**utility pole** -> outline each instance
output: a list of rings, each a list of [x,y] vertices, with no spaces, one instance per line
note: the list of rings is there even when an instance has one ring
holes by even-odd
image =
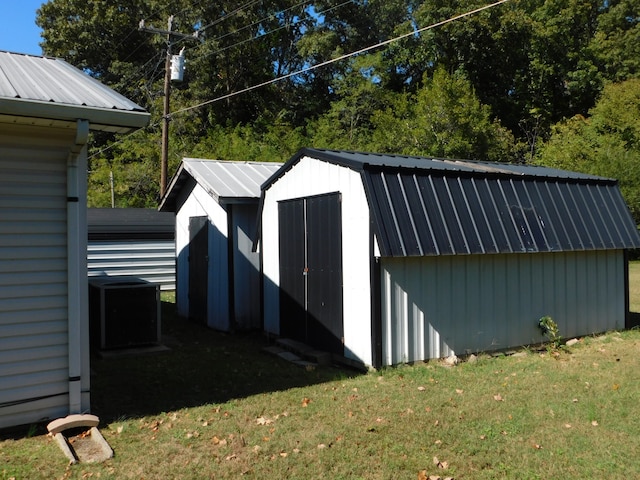
[[[168,26],[167,30],[157,29],[151,26],[146,26],[144,19],[140,21],[139,30],[157,34],[166,35],[166,54],[165,67],[163,108],[162,125],[161,152],[160,198],[162,198],[166,191],[168,180],[168,156],[170,109],[170,102],[172,59],[172,43],[173,37],[177,37],[181,39],[198,39],[198,31],[191,35],[174,32],[172,28],[174,17],[172,14],[168,19]],[[180,80],[182,79],[180,71]]]

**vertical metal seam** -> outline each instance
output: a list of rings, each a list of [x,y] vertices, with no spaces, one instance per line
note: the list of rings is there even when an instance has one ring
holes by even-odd
[[[438,256],[441,254],[440,250],[435,234],[433,226],[431,221],[425,204],[423,195],[419,194],[418,196],[425,220],[429,229],[430,234],[433,244],[435,248],[435,252]],[[413,178],[414,183],[417,192],[420,192],[420,189],[417,177],[414,173]]]
[[[461,177],[457,177],[458,184],[459,184],[462,195],[472,226],[481,249],[481,253],[486,253],[484,245],[473,215],[465,190],[462,185],[461,181]],[[474,179],[470,177],[470,182],[475,189]]]
[[[455,219],[458,226],[459,231],[461,232],[464,245],[466,249],[466,253],[470,254],[471,252],[469,246],[462,223],[451,192],[448,181],[447,180],[451,177],[445,177],[444,183],[449,199],[450,204],[453,206],[453,210]]]
[[[396,234],[403,256],[407,255],[406,249],[404,243],[398,222],[391,196],[389,190],[385,175],[381,173],[381,178],[388,204],[390,208],[391,216],[393,220]]]
[[[406,208],[406,211],[409,218],[418,249],[421,257],[424,253],[422,247],[421,240],[417,230],[416,224],[413,215],[412,215],[410,206],[402,180],[402,174],[398,173],[397,176],[400,188]]]
[[[493,244],[493,251],[497,253],[499,249],[493,230],[489,222],[487,214],[485,207],[484,202],[478,200],[478,205],[481,211],[486,225]],[[480,200],[480,196],[475,179],[476,178],[472,178],[471,181],[475,194],[477,199]],[[486,253],[487,250],[483,243],[481,238],[482,249],[483,247],[483,253]]]
[[[442,222],[449,244],[450,250],[454,253],[456,253],[446,220],[445,216],[443,212],[441,204],[437,194],[433,180],[433,176],[429,175],[428,177],[438,211],[442,220]]]

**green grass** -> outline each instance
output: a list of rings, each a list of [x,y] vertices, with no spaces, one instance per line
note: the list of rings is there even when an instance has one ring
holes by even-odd
[[[72,478],[157,479],[250,478],[289,479],[415,479],[423,469],[429,474],[460,479],[640,478],[640,422],[636,411],[640,392],[640,330],[584,338],[577,345],[554,352],[527,350],[516,356],[480,356],[477,362],[448,367],[436,361],[364,374],[330,367],[307,371],[260,352],[266,341],[261,335],[224,335],[174,318],[172,303],[163,303],[164,327],[172,351],[159,355],[107,360],[93,359],[92,396],[94,412],[101,418],[100,430],[115,452],[115,457],[103,463],[69,466],[57,445],[39,430],[29,438],[27,428],[0,441],[0,479]]]

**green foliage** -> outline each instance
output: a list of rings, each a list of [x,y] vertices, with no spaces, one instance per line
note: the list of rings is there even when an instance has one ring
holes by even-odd
[[[582,172],[619,180],[621,191],[636,221],[640,223],[640,122],[640,79],[632,79],[621,83],[607,85],[597,103],[590,111],[588,117],[577,116],[556,125],[548,142],[541,147],[537,160],[538,163],[552,167]]]
[[[549,316],[544,316],[538,321],[538,326],[544,336],[546,336],[551,343],[553,347],[557,349],[560,345],[562,337],[560,334],[558,324]]]
[[[140,20],[164,30],[169,15],[175,15],[172,30],[186,34],[202,29],[203,42],[174,39],[174,49],[185,47],[187,60],[184,82],[171,86],[170,172],[184,155],[236,159],[286,160],[288,154],[303,146],[495,160],[532,161],[541,145],[572,166],[617,177],[628,201],[639,196],[633,163],[637,153],[633,128],[623,131],[587,126],[596,115],[592,110],[605,85],[640,77],[640,30],[638,15],[640,0],[597,1],[593,0],[523,0],[512,2],[410,36],[381,48],[273,83],[273,79],[443,21],[478,7],[476,0],[418,2],[411,0],[377,0],[345,2],[280,0],[252,2],[239,9],[236,1],[194,2],[187,0],[106,0],[98,2],[79,0],[49,0],[38,10],[37,23],[42,29],[44,53],[65,59],[151,111],[153,126],[119,148],[103,150],[115,140],[110,136],[96,136],[89,195],[94,204],[110,203],[106,180],[111,170],[116,178],[116,203],[147,206],[157,201],[157,172],[166,37],[138,30]],[[629,110],[621,109],[609,118],[630,125]],[[617,172],[630,170],[630,178],[623,180]],[[259,83],[260,88],[233,95]],[[587,152],[586,146],[596,146],[597,152]]]

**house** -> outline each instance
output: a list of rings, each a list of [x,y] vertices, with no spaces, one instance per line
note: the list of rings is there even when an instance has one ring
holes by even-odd
[[[161,290],[168,291],[175,290],[175,216],[168,212],[159,212],[155,209],[139,208],[88,208],[88,277],[103,276],[121,276],[134,277],[160,286]]]
[[[255,233],[261,184],[278,170],[281,164],[266,162],[238,162],[185,158],[175,174],[159,207],[160,211],[175,212],[176,270],[176,304],[178,314],[195,320],[221,331],[262,328],[260,258],[258,253],[252,251],[252,244]]]
[[[536,344],[545,340],[538,327],[539,318],[550,315],[557,323],[563,336],[568,337],[624,328],[628,307],[626,249],[640,247],[640,237],[615,180],[534,166],[410,157],[338,151],[302,149],[262,185],[260,247],[263,259],[264,289],[264,328],[269,334],[293,338],[373,367]]]
[[[90,410],[87,262],[86,180],[87,164],[87,141],[90,130],[123,133],[145,126],[149,116],[142,108],[59,59],[0,52],[0,402],[0,428],[36,422]]]

